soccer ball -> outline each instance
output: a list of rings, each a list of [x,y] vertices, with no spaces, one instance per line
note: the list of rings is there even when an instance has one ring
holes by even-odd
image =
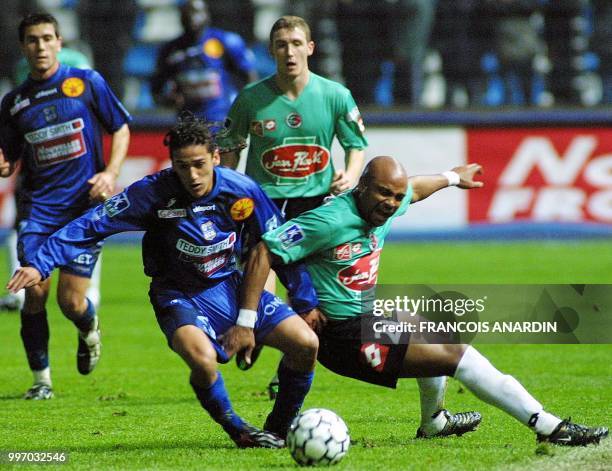
[[[329,409],[308,409],[301,413],[293,420],[287,436],[286,443],[291,455],[298,464],[304,466],[325,466],[337,464],[346,454],[350,445],[350,440],[348,428],[342,419]]]

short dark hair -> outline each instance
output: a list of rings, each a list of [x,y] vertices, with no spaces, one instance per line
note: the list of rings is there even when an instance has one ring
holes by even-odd
[[[31,13],[25,16],[20,23],[18,29],[19,41],[23,44],[25,37],[25,32],[28,27],[41,24],[53,24],[56,36],[56,37],[60,37],[59,26],[57,19],[52,15],[43,11],[38,13]]]
[[[215,122],[208,122],[195,116],[192,112],[182,112],[176,123],[165,136],[163,141],[165,146],[169,147],[171,158],[175,150],[194,145],[206,145],[211,153],[217,149],[216,137],[214,130],[219,128],[219,123]]]
[[[278,19],[273,25],[270,32],[269,39],[271,45],[273,40],[274,33],[279,30],[284,29],[296,29],[298,28],[304,31],[307,41],[311,41],[311,31],[309,25],[302,17],[286,15]]]

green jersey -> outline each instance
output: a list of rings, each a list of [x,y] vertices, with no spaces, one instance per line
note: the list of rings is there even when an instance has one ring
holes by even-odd
[[[380,254],[392,222],[397,217],[404,214],[412,198],[412,187],[409,186],[407,193],[398,210],[383,226],[373,227],[360,217],[352,191],[339,195],[320,207],[302,214],[263,236],[264,241],[272,253],[280,257],[285,264],[301,260],[305,263],[310,274],[319,300],[319,307],[329,318],[338,320],[361,315],[372,305],[377,278]]]
[[[319,76],[311,72],[308,83],[297,99],[292,100],[282,93],[276,84],[273,76],[246,86],[237,97],[228,115],[227,132],[220,141],[223,148],[250,138],[246,167],[246,173],[259,183],[270,198],[293,198],[317,196],[327,194],[333,179],[334,170],[331,154],[332,143],[335,135],[344,149],[362,149],[367,146],[362,119],[350,91],[340,84]]]

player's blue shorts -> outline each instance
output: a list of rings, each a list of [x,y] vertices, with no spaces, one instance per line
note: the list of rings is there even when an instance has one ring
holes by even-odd
[[[149,294],[158,322],[168,341],[168,345],[172,348],[171,344],[174,333],[180,327],[186,325],[194,325],[204,331],[211,341],[217,353],[217,359],[219,363],[225,363],[230,360],[218,341],[218,337],[223,334],[231,327],[235,325],[239,308],[239,292],[241,277],[237,274],[194,296],[189,296],[179,290],[152,288]],[[256,342],[260,343],[273,329],[285,319],[296,314],[292,309],[279,298],[265,290],[260,300],[257,319],[254,329]]]
[[[17,253],[19,261],[22,266],[27,266],[31,260],[35,257],[38,249],[53,233],[60,229],[64,225],[53,225],[43,224],[26,218],[19,223],[18,230],[18,234]],[[84,248],[82,253],[68,264],[59,267],[61,271],[87,278],[91,278],[94,268],[103,246],[103,240],[88,248]]]

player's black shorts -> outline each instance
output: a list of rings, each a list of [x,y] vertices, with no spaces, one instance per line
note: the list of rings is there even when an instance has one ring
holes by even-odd
[[[282,213],[286,221],[287,220],[292,219],[307,211],[318,207],[322,205],[324,200],[328,195],[328,194],[311,197],[289,198],[279,198],[273,199],[273,201]]]
[[[367,315],[340,321],[330,320],[319,336],[318,361],[327,368],[338,374],[374,384],[395,389],[409,342],[409,334],[403,334],[396,343],[385,341],[377,342],[375,338],[369,339],[362,335],[367,332],[373,332],[372,324],[381,319],[372,315]]]

